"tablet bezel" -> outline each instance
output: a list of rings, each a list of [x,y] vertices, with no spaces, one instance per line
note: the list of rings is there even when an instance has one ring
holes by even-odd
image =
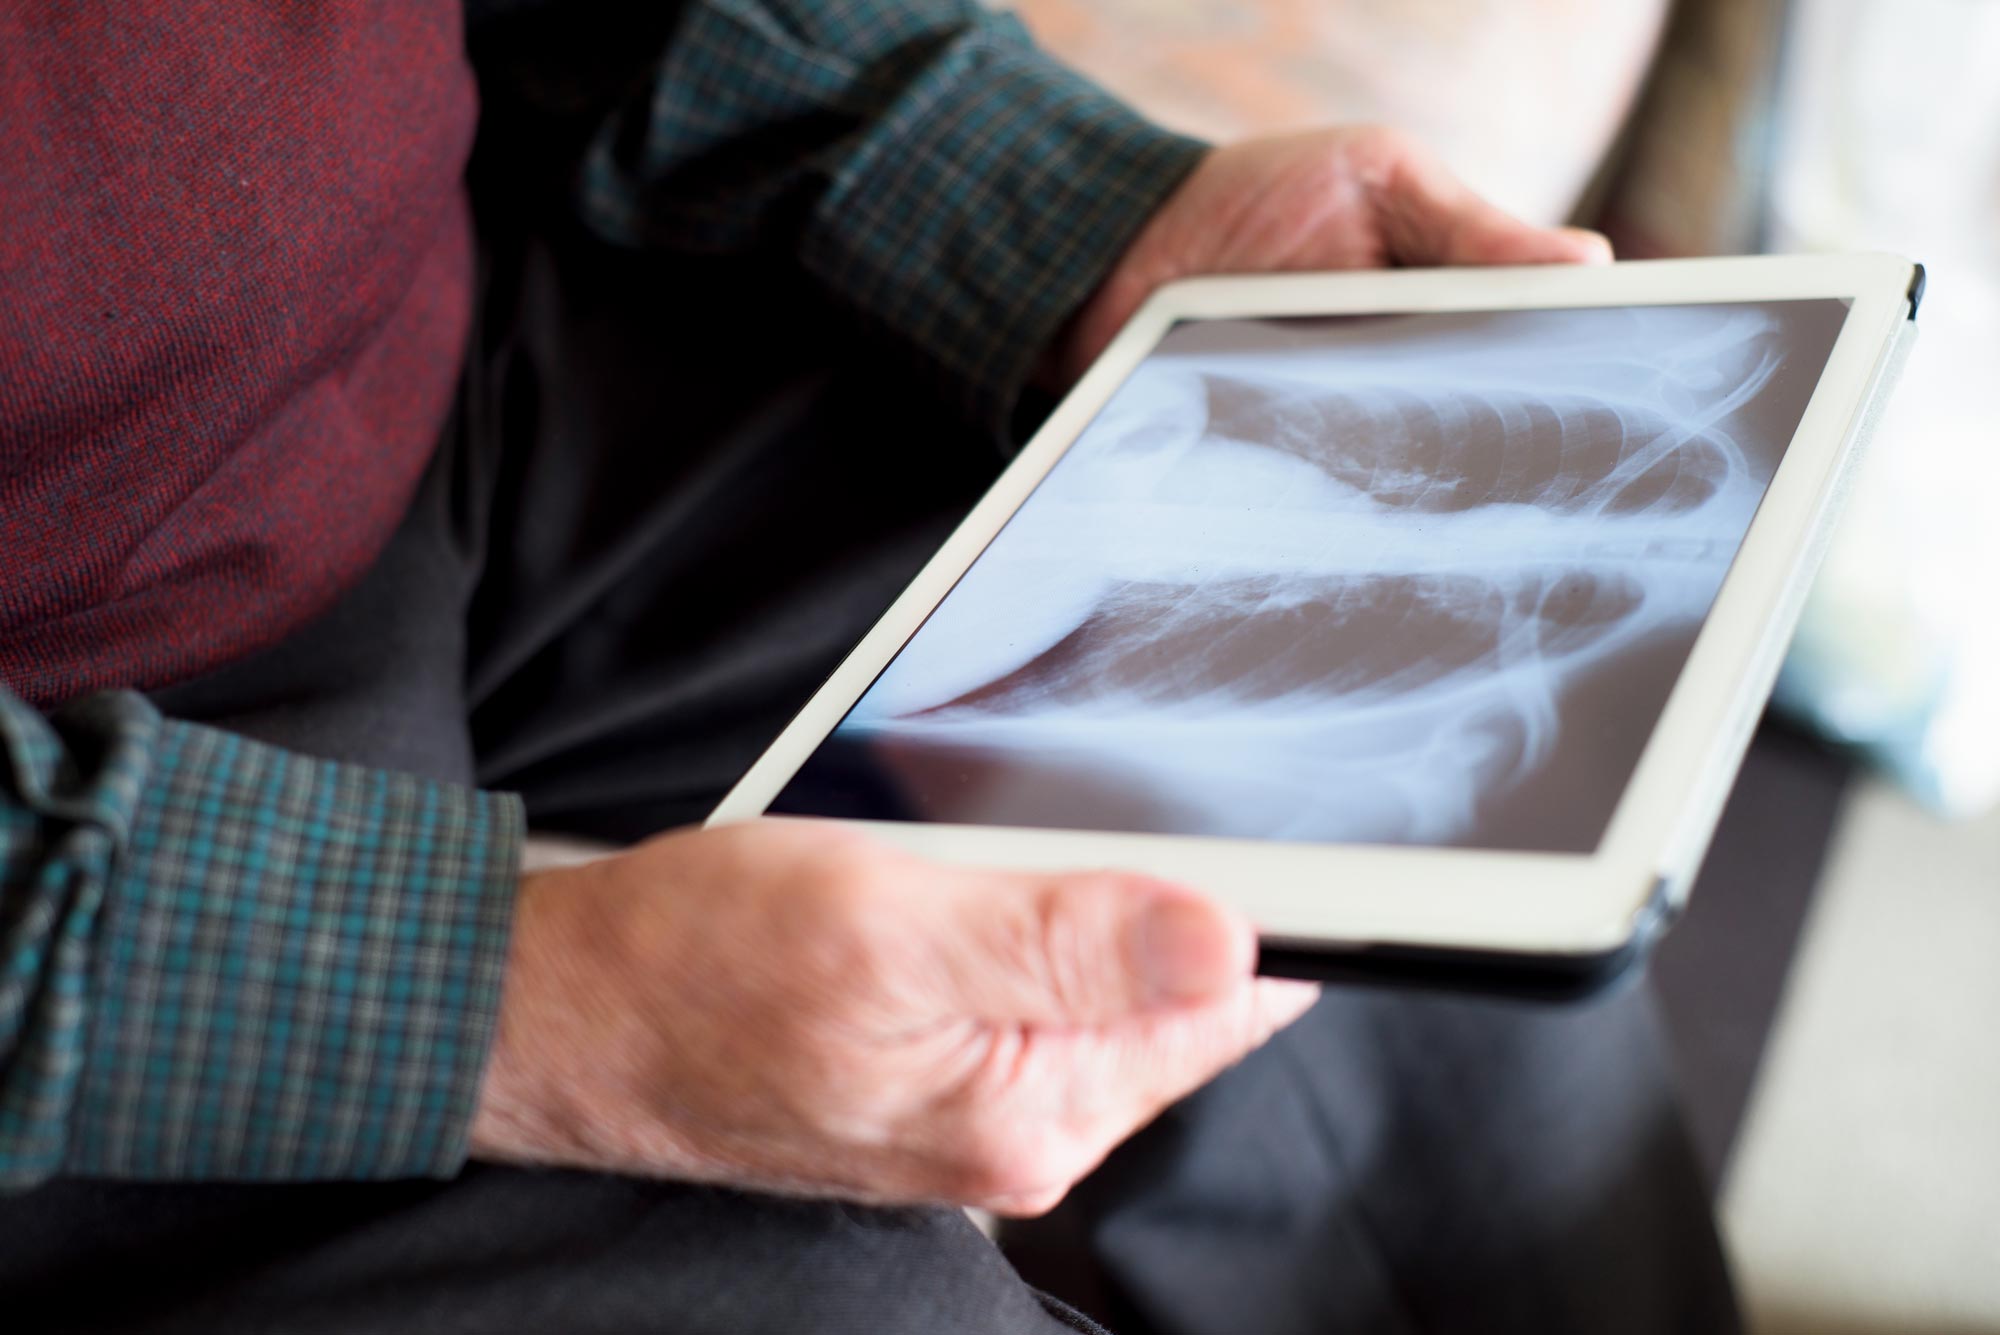
[[[1028,869],[1113,866],[1156,874],[1203,888],[1247,912],[1269,944],[1314,949],[1432,948],[1492,955],[1608,958],[1653,929],[1685,893],[1772,683],[1830,524],[1829,508],[1855,452],[1860,425],[1910,315],[1917,265],[1896,256],[1865,255],[1624,262],[1610,266],[1408,270],[1196,278],[1162,288],[1140,309],[910,585],[716,809],[710,826],[759,817],[1172,324],[1183,319],[1482,311],[1846,298],[1853,304],[1805,412],[1595,852],[1586,854],[1398,846],[1331,845],[1166,835],[889,821],[841,821],[910,851],[949,862]]]

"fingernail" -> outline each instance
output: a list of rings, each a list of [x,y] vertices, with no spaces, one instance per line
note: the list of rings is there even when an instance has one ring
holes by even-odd
[[[1287,979],[1258,979],[1258,985],[1269,1007],[1272,1018],[1280,1028],[1301,1016],[1320,999],[1321,989],[1318,984]]]
[[[1585,263],[1606,263],[1615,258],[1614,248],[1608,237],[1593,229],[1577,227],[1564,227],[1561,231],[1587,248],[1588,253]]]
[[[1248,971],[1254,946],[1247,932],[1218,908],[1198,900],[1175,896],[1161,896],[1150,904],[1138,922],[1135,954],[1140,976],[1152,998],[1166,1003],[1206,998],[1223,990]]]

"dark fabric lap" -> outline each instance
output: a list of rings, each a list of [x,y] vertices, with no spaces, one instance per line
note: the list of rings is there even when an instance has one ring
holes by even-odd
[[[65,1183],[42,1213],[63,1232],[4,1224],[8,1329],[34,1331],[283,1332],[287,1335],[484,1335],[488,1332],[672,1332],[693,1335],[788,1335],[792,1332],[1050,1332],[1080,1329],[1027,1288],[967,1218],[955,1211],[862,1209],[826,1202],[779,1200],[585,1174],[473,1166],[455,1181],[367,1185],[143,1187]]]
[[[486,309],[458,420],[392,548],[343,603],[284,646],[159,695],[164,708],[314,753],[521,791],[534,827],[625,841],[701,817],[915,571],[1000,463],[873,348],[787,288],[732,264],[628,260],[573,243],[490,248]],[[1677,1113],[1647,992],[1637,990],[1559,1011],[1346,991],[1127,1144],[1053,1216],[1006,1234],[1020,1271],[1132,1335],[1321,1332],[1718,1332],[1735,1328],[1727,1276]],[[14,1329],[265,1331],[1025,1332],[1073,1329],[957,1211],[869,1209],[597,1176],[474,1166],[453,1182],[279,1186],[58,1183],[0,1204],[0,1284]]]
[[[1006,1242],[1027,1279],[1057,1291],[1120,1331],[1189,1335],[1238,1330],[1270,1335],[1404,1335],[1416,1332],[1726,1332],[1739,1329],[1728,1274],[1670,1084],[1650,993],[1640,988],[1565,1008],[1338,989],[1266,1048],[1176,1106],[1118,1151],[1050,1218],[1013,1226]]]

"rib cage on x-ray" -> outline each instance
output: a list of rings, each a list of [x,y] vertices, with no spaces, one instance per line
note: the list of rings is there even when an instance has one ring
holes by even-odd
[[[1144,362],[782,796],[776,808],[923,819],[1310,840],[1576,849],[1593,848],[1790,437],[1845,312],[1841,302],[1180,324]],[[871,771],[864,809],[853,809],[857,764]]]

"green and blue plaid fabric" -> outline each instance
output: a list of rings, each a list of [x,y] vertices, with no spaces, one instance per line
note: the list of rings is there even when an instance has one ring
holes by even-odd
[[[863,323],[908,351],[915,365],[996,439],[1003,439],[1019,392],[1065,319],[1084,302],[1156,207],[1199,161],[1206,146],[1161,129],[1035,48],[1019,20],[967,0],[706,0],[686,6],[673,43],[643,95],[597,137],[583,175],[582,211],[601,232],[622,243],[715,253],[765,251],[796,265]]]
[[[0,1188],[26,1186],[59,1173],[137,1178],[327,1179],[449,1174],[461,1164],[506,958],[522,816],[514,799],[295,755],[214,730],[164,720],[139,695],[112,692],[44,717],[0,688]],[[1200,159],[1202,145],[1157,129],[1090,84],[1037,53],[1015,19],[953,0],[706,0],[689,6],[640,101],[596,139],[583,173],[581,206],[593,226],[626,245],[757,254],[798,267],[863,324],[888,337],[997,439],[1036,360],[1160,202]]]
[[[59,1172],[131,1178],[360,1178],[452,1173],[459,1165],[493,1024],[509,934],[522,821],[516,799],[293,754],[217,730],[164,720],[141,696],[113,692],[43,717],[3,690],[0,697],[0,1185],[24,1186]]]

